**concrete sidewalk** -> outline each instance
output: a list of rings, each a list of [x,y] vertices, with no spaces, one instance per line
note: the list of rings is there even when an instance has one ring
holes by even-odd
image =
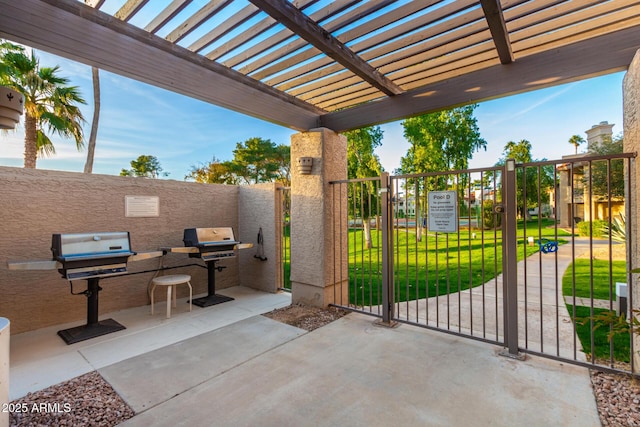
[[[589,242],[587,238],[576,237],[574,247],[571,243],[560,245],[556,253],[544,254],[537,252],[518,262],[518,289],[517,293],[518,307],[519,346],[533,351],[581,361],[586,360],[579,341],[575,336],[573,323],[566,307],[562,286],[563,275],[571,263],[589,250]],[[397,317],[402,320],[498,341],[502,341],[504,333],[503,306],[503,273],[481,285],[463,291],[416,301],[402,302],[397,305]],[[593,245],[601,246],[609,243],[597,241]],[[381,308],[373,307],[373,312],[378,312]],[[605,304],[598,301],[593,304]]]
[[[120,394],[140,412],[122,425],[129,426],[390,426],[557,426],[596,426],[600,423],[587,369],[529,356],[526,361],[516,361],[496,354],[502,349],[485,343],[405,325],[390,329],[373,325],[373,318],[353,312],[345,317],[310,333],[258,316],[227,326],[212,333],[190,338],[187,346],[179,343],[102,368],[101,372]]]

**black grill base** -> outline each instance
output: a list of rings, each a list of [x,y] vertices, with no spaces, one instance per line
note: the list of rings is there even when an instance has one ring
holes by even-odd
[[[192,304],[201,307],[207,307],[218,304],[234,300],[234,298],[218,294],[214,294],[192,300]]]
[[[111,333],[126,329],[126,327],[112,319],[106,319],[96,323],[83,325],[76,327],[58,331],[58,334],[68,345]]]

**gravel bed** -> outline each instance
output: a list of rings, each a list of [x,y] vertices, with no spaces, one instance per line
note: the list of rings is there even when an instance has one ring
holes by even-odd
[[[640,427],[640,378],[630,376],[623,374],[612,374],[594,371],[591,371],[591,380],[601,422],[603,426],[620,427]]]
[[[76,427],[87,426],[114,426],[132,417],[134,412],[102,377],[99,373],[94,371],[40,391],[28,394],[23,398],[12,401],[9,406],[11,408],[9,426],[72,426]]]
[[[325,309],[299,304],[294,304],[263,314],[266,317],[309,331],[316,329],[323,326],[348,314],[348,311],[333,307],[329,307]]]

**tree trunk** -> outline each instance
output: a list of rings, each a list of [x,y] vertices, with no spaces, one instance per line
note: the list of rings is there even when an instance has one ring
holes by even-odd
[[[87,157],[84,169],[84,173],[92,173],[97,134],[100,111],[100,92],[99,69],[95,67],[92,67],[92,75],[94,99],[94,109],[92,122],[90,135],[87,150]]]
[[[422,241],[423,229],[421,208],[420,203],[418,198],[416,197],[415,213],[416,233],[416,238],[417,242],[421,242]]]
[[[365,243],[367,249],[371,249],[372,247],[371,229],[370,224],[370,220],[369,218],[365,218],[364,220],[363,218],[363,228]]]
[[[24,167],[34,169],[36,168],[37,154],[37,136],[36,119],[29,114],[29,113],[25,111],[25,119],[24,123],[25,129],[25,140],[24,163]]]

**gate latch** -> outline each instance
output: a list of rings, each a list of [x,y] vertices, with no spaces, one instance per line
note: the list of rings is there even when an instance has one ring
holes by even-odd
[[[494,212],[497,213],[501,214],[505,213],[505,209],[503,205],[499,204],[494,207]]]

